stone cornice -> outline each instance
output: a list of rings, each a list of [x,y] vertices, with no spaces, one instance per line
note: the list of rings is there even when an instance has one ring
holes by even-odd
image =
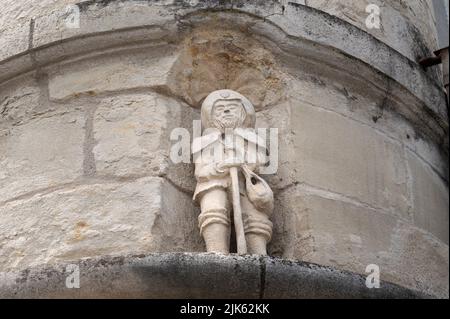
[[[394,298],[421,299],[434,297],[390,283],[382,281],[379,289],[370,289],[365,286],[366,278],[361,275],[324,266],[303,262],[251,255],[244,256],[207,253],[155,253],[147,255],[134,255],[116,257],[108,256],[51,265],[34,267],[20,271],[0,274],[0,298],[157,298],[161,299],[208,298],[217,298],[226,299],[230,298],[269,299],[333,298],[344,299],[350,298],[389,299]],[[72,273],[66,271],[68,264],[79,266],[80,288],[66,288],[66,278]]]

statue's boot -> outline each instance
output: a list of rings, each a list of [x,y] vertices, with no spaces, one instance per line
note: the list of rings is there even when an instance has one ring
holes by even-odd
[[[267,246],[267,241],[266,236],[258,234],[256,234],[250,233],[246,235],[247,246],[248,252],[249,254],[262,255],[267,255],[266,244]]]
[[[230,231],[230,227],[226,225],[219,223],[213,223],[208,225],[204,228],[202,233],[206,246],[207,252],[215,252],[219,253],[228,254],[229,253]]]

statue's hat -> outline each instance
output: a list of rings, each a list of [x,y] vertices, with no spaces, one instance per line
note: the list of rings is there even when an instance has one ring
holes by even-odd
[[[212,127],[211,123],[213,107],[219,101],[235,100],[239,100],[242,104],[246,112],[246,116],[242,126],[245,128],[254,128],[256,120],[255,110],[251,102],[245,97],[239,93],[228,89],[225,89],[212,92],[207,96],[202,105],[201,112],[202,125],[204,129],[205,128]]]

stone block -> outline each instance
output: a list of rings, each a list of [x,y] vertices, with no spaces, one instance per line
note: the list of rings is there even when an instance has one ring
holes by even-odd
[[[56,69],[49,70],[49,91],[50,99],[55,100],[61,100],[82,95],[97,95],[101,93],[133,89],[160,87],[166,84],[170,69],[176,58],[176,53],[172,47],[168,46],[158,46],[156,47],[149,47],[145,50],[140,49],[132,54],[124,54],[120,52],[110,52],[106,55],[80,61],[75,61],[60,66]]]
[[[350,0],[315,0],[308,2],[308,5],[348,22],[369,33],[381,41],[394,48],[412,61],[416,60],[418,54],[432,51],[436,44],[436,37],[430,23],[424,23],[425,20],[431,19],[431,10],[424,0],[409,2],[407,7],[399,4],[398,1],[386,0],[375,0],[369,3],[361,1],[357,2]],[[376,4],[380,9],[380,28],[367,28],[366,21],[369,15],[366,11],[366,7],[370,4]]]
[[[295,173],[297,182],[304,183],[321,189],[352,198],[364,203],[387,210],[393,215],[408,219],[409,204],[407,186],[407,174],[402,145],[376,132],[372,128],[336,113],[303,104],[292,105],[292,134],[294,134],[294,149],[290,154],[289,165]]]
[[[194,176],[191,172],[193,165],[180,163],[175,165],[170,159],[170,149],[175,142],[170,141],[170,136],[173,128],[186,128],[192,136],[192,119],[198,119],[199,114],[188,106],[172,99],[155,93],[138,93],[102,98],[96,107],[93,116],[93,135],[92,146],[97,175],[106,176],[121,176],[168,175],[170,180],[182,188],[189,191],[193,189]]]
[[[409,168],[411,176],[411,183],[413,202],[413,216],[415,225],[433,234],[442,241],[448,244],[449,240],[449,194],[448,185],[434,172],[432,168],[411,152],[408,152],[407,155]]]
[[[296,181],[296,177],[290,165],[291,155],[294,151],[294,141],[295,137],[292,133],[291,128],[291,106],[289,102],[285,102],[274,107],[268,108],[257,113],[256,120],[256,127],[266,129],[278,129],[278,149],[271,149],[274,160],[278,162],[276,174],[262,175],[274,190],[284,189]],[[267,139],[269,138],[270,134],[267,130]],[[276,155],[273,150],[277,151]]]
[[[7,200],[43,189],[48,189],[72,182],[83,174],[83,159],[84,127],[85,123],[84,112],[78,109],[74,109],[65,113],[52,116],[37,118],[22,125],[3,130],[0,134],[0,203]],[[18,114],[24,111],[20,108],[27,105],[19,105]]]
[[[40,105],[39,100],[41,93],[36,79],[27,77],[19,77],[0,85],[0,129],[3,128],[9,127],[13,124],[17,124],[25,122],[38,113],[40,113],[49,106],[45,105]]]
[[[86,1],[84,3],[76,0],[65,0],[65,4],[59,3],[54,6],[39,10],[35,25],[35,32],[33,40],[33,46],[37,47],[61,40],[82,35],[94,35],[100,33],[105,33],[122,29],[130,29],[140,27],[149,29],[153,26],[161,27],[172,16],[161,10],[162,6],[154,5],[141,1],[111,1],[107,3],[98,3]],[[68,16],[66,12],[66,5],[77,5],[80,15],[80,19],[79,28],[71,28],[67,26]]]
[[[0,206],[2,221],[0,228],[0,269],[3,271],[36,265],[96,256],[168,251],[203,251],[203,245],[197,231],[197,211],[193,206],[190,196],[181,193],[162,179],[149,177],[122,182],[99,180],[84,184],[75,183],[64,188],[7,203]]]
[[[158,174],[166,169],[168,149],[163,144],[163,139],[168,136],[166,131],[169,125],[171,108],[170,102],[152,94],[135,94],[102,99],[93,116],[93,130],[94,144],[93,151],[97,173],[101,175],[109,175],[122,176],[127,175]]]
[[[417,133],[417,129],[396,112],[393,109],[390,102],[386,102],[385,95],[377,96],[367,91],[367,88],[362,87],[349,87],[335,79],[306,73],[304,74],[297,74],[289,83],[290,100],[293,105],[310,105],[336,112],[372,128],[376,131],[403,144],[409,149],[417,154],[436,170],[442,176],[448,180],[448,165],[445,156],[438,146]]]
[[[14,25],[14,27],[7,28],[3,29],[0,28],[0,61],[1,61],[15,55],[25,52],[28,48],[28,39],[30,27],[28,23]]]
[[[305,188],[299,185],[288,190],[279,195],[279,201],[283,204],[278,205],[274,215],[280,215],[275,231],[282,234],[287,232],[291,234],[279,246],[285,245],[284,258],[293,258],[363,274],[368,264],[375,264],[380,267],[381,279],[417,290],[443,297],[448,296],[448,270],[449,264],[448,245],[441,241],[431,234],[393,216],[370,208],[347,202],[322,194],[316,194],[314,190]]]

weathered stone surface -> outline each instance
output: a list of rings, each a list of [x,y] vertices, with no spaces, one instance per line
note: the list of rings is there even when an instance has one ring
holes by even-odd
[[[387,282],[380,282],[380,288],[374,289],[368,289],[366,285],[365,277],[354,273],[341,271],[332,267],[320,266],[316,264],[304,262],[297,262],[285,260],[281,261],[276,259],[267,258],[265,260],[265,277],[264,298],[271,299],[287,299],[291,298],[302,299],[350,299],[354,298],[361,299],[414,299],[431,298],[430,295],[423,294],[414,290],[410,290]]]
[[[415,289],[444,297],[448,296],[448,267],[449,263],[448,246],[437,238],[402,220],[384,213],[319,190],[299,185],[281,193],[278,198],[275,214],[279,216],[275,225],[275,230],[283,240],[274,248],[286,258],[294,258],[364,274],[367,265],[374,264],[379,265],[382,279]]]
[[[79,0],[62,0],[58,1],[52,0],[47,0],[33,1],[33,5],[30,5],[30,2],[13,0],[3,0],[2,3],[3,6],[2,10],[2,14],[0,17],[0,29],[6,28],[16,24],[17,23],[21,24],[25,24],[29,22],[32,18],[45,15],[48,11],[57,10],[64,10],[67,5],[79,2]]]
[[[160,94],[145,92],[107,97],[92,102],[92,137],[88,142],[88,148],[92,149],[91,159],[94,166],[93,172],[100,176],[140,176],[144,174],[158,176],[165,176],[175,185],[187,193],[193,194],[195,186],[195,179],[193,175],[193,164],[183,163],[173,163],[170,157],[171,147],[177,142],[170,140],[172,131],[176,128],[182,128],[187,130],[191,138],[193,133],[193,120],[199,120],[199,113],[185,104]]]
[[[37,118],[25,124],[4,130],[0,137],[0,203],[22,195],[42,189],[47,189],[71,182],[83,174],[83,152],[84,132],[83,128],[85,124],[84,112],[78,108],[67,112],[60,112],[48,117]],[[23,104],[21,98],[18,108],[11,108],[12,117],[15,111],[19,114],[24,112],[28,106],[25,102],[29,99],[25,97]]]
[[[311,105],[336,112],[369,126],[374,130],[405,145],[408,149],[414,152],[435,169],[440,175],[448,180],[448,165],[442,148],[424,138],[419,131],[423,124],[418,126],[406,121],[398,112],[393,110],[392,101],[388,101],[385,94],[379,95],[368,92],[364,87],[356,85],[350,86],[334,77],[326,78],[305,72],[296,74],[292,79],[287,81],[289,86],[289,99],[296,105]],[[273,109],[272,113],[281,112]],[[410,108],[410,105],[404,105],[405,108]],[[290,118],[285,112],[284,117]],[[421,114],[416,114],[418,119]]]
[[[276,64],[274,54],[260,43],[243,32],[229,28],[221,29],[226,21],[220,15],[205,25],[201,22],[195,27],[181,44],[179,57],[171,71],[171,75],[168,85],[172,92],[183,98],[194,107],[200,107],[202,101],[209,93],[220,89],[227,88],[238,91],[246,96],[254,105],[257,111],[280,102],[286,94],[284,89],[285,85],[283,76]]]
[[[292,109],[292,132],[295,136],[294,143],[295,149],[291,151],[289,161],[296,176],[297,181],[358,200],[374,207],[379,207],[408,220],[408,211],[409,207],[407,187],[407,175],[403,150],[401,145],[379,134],[369,127],[332,112],[302,104],[293,104]]]
[[[356,274],[318,265],[282,260],[269,257],[263,258],[255,256],[228,256],[217,254],[182,254],[167,253],[135,256],[131,255],[114,257],[108,256],[74,262],[80,269],[80,289],[66,289],[66,279],[73,271],[66,271],[67,263],[61,263],[51,266],[29,268],[21,272],[0,273],[0,298],[7,298],[175,298],[182,299],[201,298],[205,299],[242,298],[248,299],[265,298],[426,298],[433,297],[386,282],[381,282],[380,289],[368,289],[365,285],[365,278]],[[167,315],[179,316],[180,308],[167,309]]]
[[[80,61],[76,61],[60,66],[55,71],[50,70],[49,81],[49,94],[51,99],[60,100],[81,95],[82,94],[95,95],[100,93],[139,88],[147,88],[163,86],[167,81],[168,72],[176,57],[176,53],[173,47],[167,46],[162,46],[158,47],[150,47],[143,51],[141,50],[129,55],[123,55],[117,52],[91,59]],[[89,69],[88,73],[84,72]]]
[[[289,167],[290,152],[295,153],[294,141],[297,135],[292,134],[291,127],[296,127],[296,122],[292,120],[292,109],[299,108],[306,106],[310,107],[314,106],[320,109],[333,111],[337,116],[340,114],[347,119],[375,132],[380,136],[402,145],[419,156],[437,171],[441,177],[448,179],[448,167],[445,155],[439,147],[423,138],[417,130],[389,107],[383,104],[384,97],[362,94],[369,92],[346,86],[332,78],[320,77],[304,73],[287,80],[288,86],[288,94],[287,101],[262,111],[258,113],[257,127],[265,127],[278,128],[280,138],[279,142],[280,166],[276,175],[266,176],[273,186],[279,189],[287,186],[297,181],[294,172]]]
[[[448,244],[449,240],[449,196],[448,187],[440,177],[424,162],[412,153],[408,151],[407,155],[409,168],[411,176],[411,183],[413,203],[413,213],[414,224],[423,229],[431,233],[444,242]]]
[[[172,119],[171,113],[180,113],[180,106],[172,101],[154,94],[133,94],[102,99],[95,111],[93,117],[93,152],[97,174],[120,176],[150,174],[158,175],[165,171],[168,165],[168,157],[169,151],[167,147],[163,147],[168,139],[170,132],[166,132]]]
[[[38,113],[40,113],[49,106],[47,105],[40,105],[39,100],[41,92],[37,82],[34,78],[30,78],[30,74],[28,74],[24,77],[20,77],[7,82],[0,86],[0,128],[4,128],[9,127],[13,124],[18,124],[29,119]]]
[[[168,166],[165,172],[163,173],[166,177],[169,180],[180,189],[192,196],[194,193],[196,182],[194,175],[194,164],[190,162],[188,163],[173,163],[171,159],[168,162]],[[173,129],[178,128],[186,129],[192,139],[194,136],[194,120],[199,124],[200,114],[199,110],[190,107],[184,103],[181,103],[177,108],[173,108],[170,113],[170,121],[167,123],[171,126],[166,131],[172,133]],[[170,140],[170,136],[163,139],[164,147],[171,148],[180,140]],[[179,108],[180,112],[174,111]]]
[[[295,135],[292,134],[291,127],[291,106],[289,102],[285,102],[273,107],[262,111],[257,114],[256,128],[269,128],[278,130],[278,149],[274,148],[272,150],[273,155],[278,157],[278,165],[276,174],[264,175],[264,177],[275,191],[281,190],[291,185],[296,182],[296,177],[295,172],[290,165],[291,155],[294,151],[294,143]],[[274,154],[274,149],[278,154]]]
[[[0,63],[0,80],[2,83],[12,78],[20,73],[26,72],[33,69],[33,64],[32,59],[30,55],[20,55],[15,58],[1,62]]]
[[[190,197],[181,193],[160,178],[143,178],[126,181],[91,180],[87,185],[74,183],[48,193],[37,194],[31,197],[10,202],[0,206],[2,221],[0,228],[0,268],[4,271],[47,263],[113,254],[142,253],[164,251],[202,251],[203,247],[197,231],[197,216]]]
[[[434,26],[432,26],[432,11],[427,0],[409,1],[407,5],[403,5],[396,0],[375,0],[370,2],[347,0],[314,0],[308,2],[308,5],[317,9],[321,10],[346,21],[369,33],[381,41],[394,48],[413,61],[416,61],[419,57],[430,53],[436,49],[436,34]],[[369,29],[366,25],[366,20],[369,15],[366,11],[366,7],[370,4],[374,4],[380,7],[380,29],[375,28]]]
[[[0,17],[0,61],[27,50],[29,42],[28,37],[29,39],[30,22],[31,16],[29,11],[36,7],[34,6],[24,6],[24,2],[8,0],[4,0],[2,3],[2,14]]]
[[[148,29],[154,27],[161,28],[173,18],[173,14],[164,9],[164,1],[130,1],[107,1],[109,2],[63,0],[68,3],[77,4],[80,12],[80,21],[79,28],[71,28],[67,27],[68,14],[66,12],[66,3],[58,3],[52,8],[48,8],[39,10],[35,23],[35,27],[33,41],[33,47],[39,47],[48,43],[62,39],[89,34],[104,33],[122,29],[130,29],[144,26]]]
[[[3,29],[0,26],[0,61],[6,59],[23,52],[28,49],[28,40],[30,25],[27,23],[21,25],[19,24],[9,28]]]
[[[398,52],[381,42],[379,43],[361,29],[349,27],[349,25],[342,23],[342,20],[334,19],[332,23],[325,23],[330,17],[322,12],[302,6],[290,6],[284,15],[278,14],[271,15],[268,19],[283,29],[285,33],[293,37],[305,37],[309,39],[315,38],[318,43],[332,46],[348,55],[354,56],[358,60],[369,64],[382,73],[389,74],[421,100],[434,100],[435,105],[429,105],[431,109],[445,117],[447,112],[445,105],[441,98],[442,90],[435,81],[426,76],[420,68]],[[355,65],[350,64],[344,68],[342,62],[338,68],[344,74],[349,70],[358,71],[354,73],[355,77],[365,72]],[[269,32],[263,23],[257,23],[254,32],[258,33],[257,29],[261,29],[265,32]],[[290,47],[293,43],[282,41],[281,46]],[[337,57],[329,56],[327,64]],[[423,87],[419,82],[426,83]]]

